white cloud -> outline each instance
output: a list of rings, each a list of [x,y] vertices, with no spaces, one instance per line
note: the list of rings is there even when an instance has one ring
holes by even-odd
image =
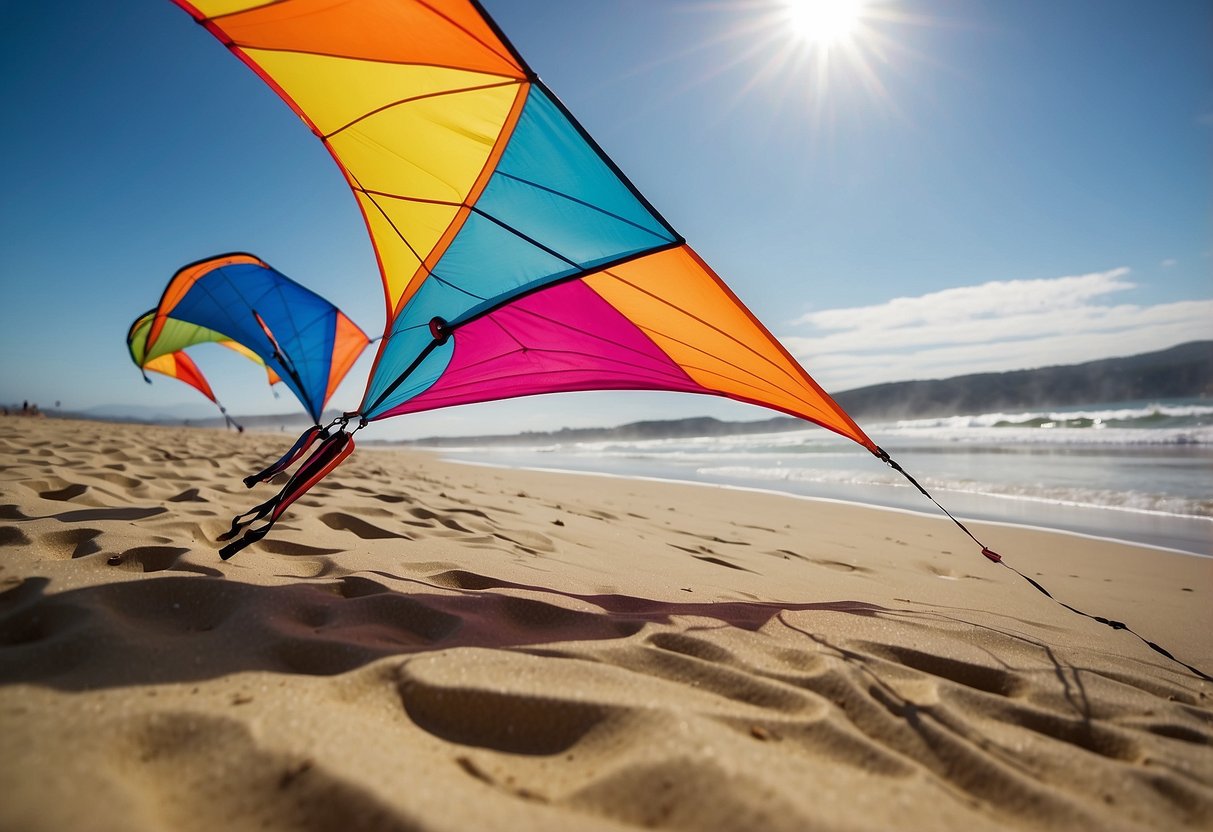
[[[1178,261],[1173,258],[1167,258],[1161,261],[1160,266],[1167,268],[1173,267],[1178,265]]]
[[[975,286],[953,288],[916,297],[895,298],[881,305],[814,312],[801,317],[796,323],[807,323],[824,329],[851,329],[859,317],[880,325],[907,326],[942,323],[961,318],[988,318],[1017,313],[1030,313],[1070,306],[1111,292],[1133,288],[1134,284],[1121,280],[1129,271],[1126,267],[1108,271],[1051,279],[995,281]]]
[[[782,342],[827,389],[838,390],[882,382],[1009,370],[1074,363],[1165,348],[1184,341],[1208,338],[1213,334],[1213,300],[1193,300],[1146,306],[1102,303],[1107,295],[1133,288],[1127,268],[1049,279],[1001,281],[950,289],[915,297],[896,298],[879,305],[812,312],[794,322],[810,329],[809,334],[784,335]]]

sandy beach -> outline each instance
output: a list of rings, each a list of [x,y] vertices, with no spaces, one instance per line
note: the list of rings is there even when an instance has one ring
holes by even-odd
[[[234,516],[272,493],[239,482],[286,449],[285,436],[9,417],[0,428],[0,830],[431,829],[707,829],[738,830],[1209,829],[1213,824],[1213,687],[1131,637],[1067,611],[993,563],[945,518],[716,488],[455,465],[424,454],[364,448],[292,508],[268,538],[223,563],[214,541]],[[1207,673],[1213,666],[1213,559],[1045,531],[977,523],[973,530],[1016,567],[1077,608],[1123,621]]]

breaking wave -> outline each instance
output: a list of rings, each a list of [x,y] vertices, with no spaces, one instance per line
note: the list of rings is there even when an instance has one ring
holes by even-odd
[[[949,438],[961,441],[1016,441],[1127,444],[1213,444],[1213,406],[1199,403],[1133,403],[1122,406],[1103,406],[1098,408],[989,413],[905,420],[874,426],[875,430],[894,436],[914,435],[935,438]]]

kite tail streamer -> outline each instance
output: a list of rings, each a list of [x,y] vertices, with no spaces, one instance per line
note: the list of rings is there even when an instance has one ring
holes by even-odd
[[[1048,598],[1068,610],[1072,612],[1103,624],[1114,630],[1124,630],[1137,638],[1153,650],[1190,671],[1198,677],[1206,681],[1213,681],[1213,677],[1197,668],[1177,658],[1170,652],[1156,643],[1145,638],[1133,630],[1125,623],[1085,612],[1057,599],[1040,583],[1006,563],[1000,554],[986,546],[959,520],[954,516],[941,504],[919,483],[882,449],[877,448],[879,458],[893,469],[900,473],[906,480],[940,509],[958,527],[981,547],[981,554],[994,563],[1005,567],[1019,576]]]
[[[229,415],[224,407],[216,401],[216,404],[224,418],[226,427],[234,427],[238,432],[242,433],[244,430],[243,426],[241,425]]]
[[[247,546],[261,539],[272,527],[290,505],[326,476],[354,451],[353,434],[340,430],[325,438],[294,474],[279,493],[265,502],[236,517],[230,530],[219,537],[220,541],[232,540],[242,529],[263,518],[268,518],[265,524],[255,529],[248,529],[243,536],[220,549],[219,556],[226,561]]]
[[[259,472],[243,479],[244,484],[250,488],[261,482],[267,481],[288,468],[296,461],[318,440],[326,439],[329,435],[328,430],[317,425],[312,425],[298,439],[294,445],[276,462]]]

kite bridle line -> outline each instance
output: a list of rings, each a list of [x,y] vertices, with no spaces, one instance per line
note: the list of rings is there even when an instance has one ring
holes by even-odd
[[[1213,677],[1201,670],[1177,658],[1169,651],[1158,644],[1145,638],[1123,622],[1088,613],[1057,599],[1040,583],[1007,563],[1000,554],[989,548],[970,531],[967,527],[931,495],[924,487],[885,451],[878,447],[876,455],[880,460],[899,473],[913,486],[939,508],[946,516],[981,548],[981,554],[993,563],[1005,567],[1026,581],[1037,590],[1055,603],[1074,613],[1105,625],[1114,630],[1123,630],[1134,636],[1144,644],[1165,657],[1182,666],[1204,681],[1213,681]]]

